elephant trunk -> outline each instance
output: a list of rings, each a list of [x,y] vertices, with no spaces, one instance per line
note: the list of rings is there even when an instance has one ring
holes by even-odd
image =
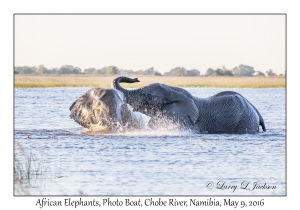
[[[109,122],[110,126],[109,127],[111,132],[121,132],[125,130],[123,128],[124,124],[122,120],[121,115],[120,115],[121,113],[118,114],[114,114],[109,116],[111,117]]]
[[[123,88],[124,87],[121,87],[119,83],[130,83],[141,82],[137,79],[139,78],[132,79],[127,77],[121,76],[122,77],[118,77],[113,80],[112,84],[113,88],[114,88],[123,92],[123,93],[128,92],[128,90]]]
[[[128,90],[122,87],[121,87],[119,83],[130,83],[141,82],[137,79],[139,78],[132,79],[127,77],[121,76],[122,77],[118,77],[113,80],[112,85],[113,88],[119,90],[124,93],[125,96],[128,102],[128,103],[132,105],[133,101],[132,101],[134,97],[130,97],[136,94],[136,90]]]

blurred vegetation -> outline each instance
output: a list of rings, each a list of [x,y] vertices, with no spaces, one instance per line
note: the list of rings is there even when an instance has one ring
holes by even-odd
[[[227,69],[224,65],[221,70],[221,68],[214,69],[210,68],[207,69],[206,72],[201,75],[199,70],[193,69],[188,70],[183,67],[176,67],[167,72],[163,74],[157,71],[153,67],[143,70],[139,70],[135,71],[126,69],[121,69],[115,66],[111,66],[105,67],[99,69],[93,68],[83,69],[83,70],[78,67],[75,67],[71,65],[64,65],[59,68],[47,68],[43,65],[39,65],[38,67],[33,66],[33,67],[26,66],[14,68],[14,74],[20,74],[43,75],[60,75],[71,74],[88,75],[92,74],[97,75],[143,75],[166,76],[186,76],[190,77],[199,76],[207,76],[205,77],[214,76],[226,76],[230,77],[237,76],[235,77],[252,76],[257,76],[255,77],[264,76],[277,76],[271,68],[264,73],[256,70],[251,66],[241,64],[231,69]],[[279,76],[286,76],[281,74]]]

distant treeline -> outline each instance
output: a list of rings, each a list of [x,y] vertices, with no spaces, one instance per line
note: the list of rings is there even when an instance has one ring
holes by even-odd
[[[188,70],[183,67],[177,67],[169,71],[164,73],[163,75],[157,71],[155,71],[153,67],[143,70],[136,70],[138,71],[120,69],[116,66],[112,66],[104,67],[100,69],[92,68],[85,69],[83,70],[78,67],[75,67],[71,65],[65,65],[59,68],[47,69],[44,65],[40,65],[37,67],[30,67],[26,66],[20,67],[14,67],[14,74],[48,74],[52,75],[69,74],[91,74],[114,75],[145,75],[168,76],[200,76],[200,74],[200,70],[194,69]],[[233,69],[228,69],[223,65],[222,69],[218,68],[216,69],[208,68],[205,73],[201,75],[202,76],[278,76],[270,69],[264,73],[260,71],[255,71],[253,67],[246,65],[241,64]],[[279,76],[283,76],[281,73]]]

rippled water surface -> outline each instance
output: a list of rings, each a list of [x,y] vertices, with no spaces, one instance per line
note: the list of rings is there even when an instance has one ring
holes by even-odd
[[[210,134],[195,134],[187,132],[161,131],[154,131],[147,129],[142,131],[120,134],[86,135],[80,134],[84,129],[69,118],[69,108],[73,101],[90,88],[27,88],[29,89],[15,89],[15,113],[14,117],[15,141],[15,168],[22,183],[16,180],[15,189],[15,194],[44,195],[191,195],[285,195],[286,175],[285,171],[286,157],[285,140],[286,136],[285,117],[286,108],[285,103],[285,89],[281,88],[259,89],[228,89],[206,88],[186,88],[194,95],[200,97],[207,97],[225,90],[237,91],[248,99],[259,110],[265,121],[267,131],[254,134],[235,135],[223,134],[214,135]],[[25,174],[30,170],[30,178]]]

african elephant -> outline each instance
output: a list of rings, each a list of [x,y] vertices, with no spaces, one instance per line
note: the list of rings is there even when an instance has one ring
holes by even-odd
[[[121,87],[119,83],[129,83],[140,82],[137,78],[133,79],[125,77],[119,77],[114,79],[112,85],[114,88],[123,92],[128,102],[135,109],[132,111],[138,111],[151,117],[148,126],[154,128],[161,126],[160,122],[167,120],[174,122],[184,128],[188,128],[199,133],[210,133],[214,134],[221,133],[237,134],[254,133],[259,131],[259,127],[261,124],[263,132],[266,130],[263,118],[256,108],[245,98],[237,92],[229,91],[224,91],[207,98],[199,98],[192,95],[187,91],[181,88],[166,85],[158,83],[154,83],[138,89],[132,90],[128,90]]]
[[[76,122],[85,128],[92,130],[97,130],[97,128],[101,129],[106,128],[110,132],[114,132],[127,130],[140,129],[144,128],[145,126],[142,115],[140,113],[131,111],[126,102],[126,98],[122,92],[114,89],[106,88],[95,88],[88,91],[83,95],[73,102],[69,109],[70,109],[70,118],[74,119]]]

